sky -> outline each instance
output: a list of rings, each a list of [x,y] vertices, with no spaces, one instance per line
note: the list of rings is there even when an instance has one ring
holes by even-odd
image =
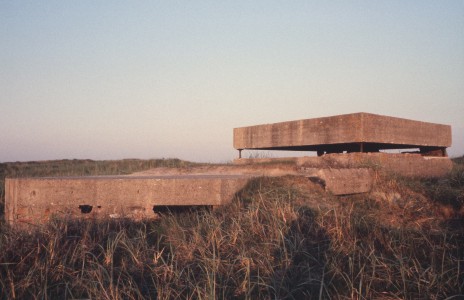
[[[227,162],[237,157],[232,138],[233,128],[258,124],[304,119],[358,112],[365,112],[452,125],[453,145],[447,152],[452,156],[464,155],[464,1],[412,1],[158,1],[0,1],[0,162],[60,159],[178,158],[197,162]]]

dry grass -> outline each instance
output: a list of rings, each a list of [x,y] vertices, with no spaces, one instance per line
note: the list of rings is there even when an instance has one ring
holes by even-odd
[[[201,210],[166,213],[159,220],[150,222],[108,221],[65,222],[59,219],[29,235],[4,226],[0,230],[0,290],[3,299],[276,299],[456,299],[464,295],[464,224],[459,205],[451,205],[452,215],[444,215],[441,210],[444,203],[461,201],[463,186],[457,174],[463,165],[457,163],[455,171],[445,179],[437,181],[423,181],[380,177],[372,194],[338,198],[325,194],[317,185],[295,177],[273,178],[261,178],[253,181],[238,195],[231,205],[214,210]],[[453,188],[453,193],[436,193],[432,191]]]

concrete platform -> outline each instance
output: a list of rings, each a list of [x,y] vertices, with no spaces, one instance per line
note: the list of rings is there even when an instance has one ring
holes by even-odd
[[[128,217],[134,219],[151,218],[155,217],[154,208],[158,206],[192,206],[201,205],[214,206],[226,204],[231,201],[236,193],[244,187],[251,177],[244,175],[199,175],[195,176],[120,176],[40,178],[19,178],[15,179],[7,178],[5,184],[5,216],[8,223],[14,225],[18,223],[29,224],[35,224],[46,223],[54,213],[64,217],[84,217],[111,218]]]
[[[316,151],[321,155],[325,153],[360,152],[377,152],[384,149],[402,149],[419,148],[423,154],[439,156],[446,156],[445,149],[451,146],[451,126],[411,120],[360,112],[352,114],[268,124],[237,128],[234,129],[234,148],[239,150],[248,149]]]

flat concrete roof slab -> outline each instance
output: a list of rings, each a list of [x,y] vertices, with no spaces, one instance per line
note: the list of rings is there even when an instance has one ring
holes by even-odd
[[[244,127],[234,128],[234,148],[239,149],[293,150],[302,150],[317,151],[321,146],[360,143],[370,143],[380,145],[380,149],[394,149],[424,147],[432,147],[445,148],[451,146],[451,127],[447,125],[424,122],[361,112],[357,113],[326,117]]]

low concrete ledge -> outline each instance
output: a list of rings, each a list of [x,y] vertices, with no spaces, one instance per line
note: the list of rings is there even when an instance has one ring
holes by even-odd
[[[193,206],[202,205],[213,206],[226,204],[232,200],[236,192],[243,188],[251,177],[243,175],[202,175],[200,176],[161,176],[139,177],[131,176],[39,178],[7,178],[5,184],[5,215],[7,222],[13,225],[19,223],[39,224],[47,222],[53,214],[70,217],[93,217],[106,218],[129,217],[134,219],[149,218],[155,217],[154,206],[181,206],[188,205]]]

